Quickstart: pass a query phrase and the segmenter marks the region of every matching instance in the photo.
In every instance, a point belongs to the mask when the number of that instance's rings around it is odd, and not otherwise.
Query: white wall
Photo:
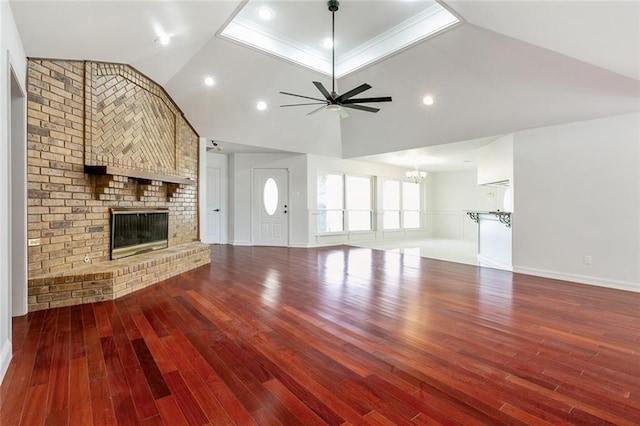
[[[459,171],[430,173],[431,181],[431,198],[427,213],[432,223],[433,229],[432,237],[437,238],[477,241],[478,231],[478,225],[469,218],[464,211],[469,210],[484,211],[503,210],[502,203],[504,188],[478,186],[476,182],[477,178],[477,170],[464,170]]]
[[[0,0],[0,144],[0,379],[5,376],[11,357],[11,321],[12,311],[11,304],[12,296],[9,259],[10,235],[9,220],[11,207],[9,185],[10,168],[9,159],[10,153],[9,149],[10,107],[11,80],[10,69],[14,70],[20,86],[24,90],[26,86],[26,56],[20,40],[9,4],[6,0]]]
[[[631,290],[640,291],[640,114],[635,113],[520,132],[514,134],[514,181],[515,209],[513,224],[514,271],[543,276]],[[592,265],[585,264],[584,256],[592,256]]]
[[[289,245],[293,247],[307,247],[307,209],[305,196],[307,188],[307,168],[306,155],[302,154],[238,154],[229,154],[229,240],[232,245],[252,245],[252,169],[257,168],[284,168],[289,170]]]

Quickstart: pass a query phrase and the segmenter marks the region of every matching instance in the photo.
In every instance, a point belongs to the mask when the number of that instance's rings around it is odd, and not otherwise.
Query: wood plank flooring
[[[314,249],[221,246],[212,246],[212,263],[115,301],[41,311],[13,320],[14,359],[0,388],[0,425],[185,425],[460,424],[640,424],[640,294],[593,287],[369,249],[341,247]]]

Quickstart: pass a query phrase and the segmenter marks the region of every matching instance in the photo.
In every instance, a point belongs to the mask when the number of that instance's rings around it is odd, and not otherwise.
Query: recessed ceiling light
[[[432,96],[428,95],[423,98],[423,103],[426,105],[433,105],[434,103],[434,98]]]
[[[209,86],[213,86],[215,82],[213,78],[209,76],[210,77],[206,77],[204,80],[205,85]]]
[[[257,109],[261,111],[265,110],[267,108],[267,104],[263,101],[259,101],[256,106]]]
[[[273,11],[268,8],[264,7],[262,7],[257,10],[257,13],[260,19],[264,20],[268,20],[272,19],[274,15]]]
[[[325,38],[323,42],[323,47],[327,49],[329,49],[333,47],[333,41],[329,38]]]
[[[168,34],[164,33],[164,34],[159,35],[157,40],[155,41],[158,43],[163,46],[168,45],[171,39],[171,36]]]

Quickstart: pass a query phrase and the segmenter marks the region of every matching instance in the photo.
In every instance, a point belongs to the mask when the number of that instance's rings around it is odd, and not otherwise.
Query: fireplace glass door
[[[168,247],[168,209],[138,209],[134,210],[120,209],[111,209],[111,260],[160,249]]]

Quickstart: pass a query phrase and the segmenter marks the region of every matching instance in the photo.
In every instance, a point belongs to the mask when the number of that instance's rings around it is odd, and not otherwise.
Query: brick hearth
[[[28,279],[29,294],[33,301],[29,306],[32,311],[49,308],[74,305],[115,299],[192,269],[210,263],[210,246],[196,242],[171,247],[166,249],[108,262],[100,263],[79,268],[75,268],[70,271]]]

